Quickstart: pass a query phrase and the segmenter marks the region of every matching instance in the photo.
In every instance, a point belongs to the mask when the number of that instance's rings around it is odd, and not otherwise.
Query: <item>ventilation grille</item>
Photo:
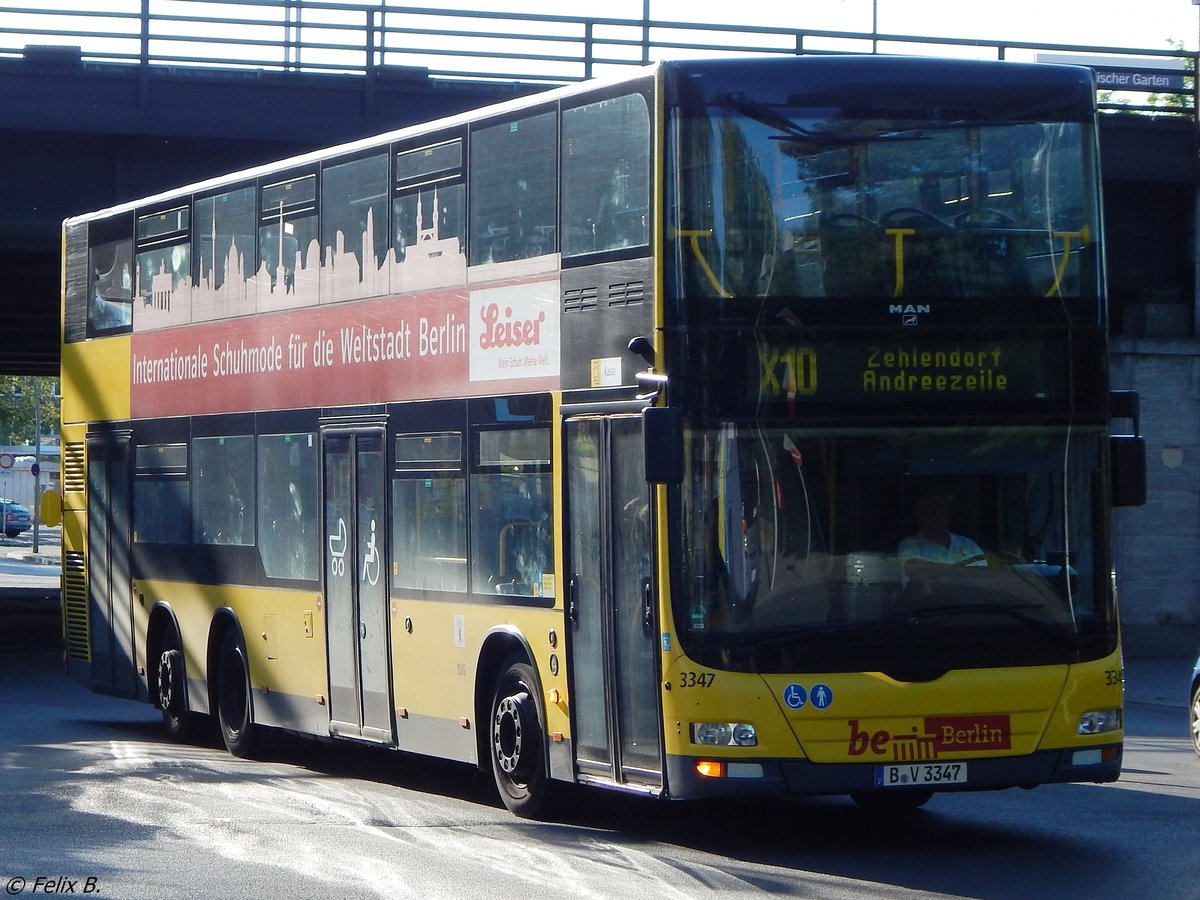
[[[82,661],[90,661],[87,585],[85,556],[82,552],[72,551],[63,553],[63,610],[66,651],[69,658]]]
[[[604,294],[604,304],[609,307],[619,307],[642,303],[646,299],[644,279],[623,282],[610,283]],[[588,287],[566,290],[563,295],[564,310],[570,312],[597,308],[601,291],[597,285]]]
[[[610,307],[619,306],[624,306],[641,303],[645,298],[645,285],[643,280],[609,284],[607,302]]]
[[[83,494],[86,489],[86,445],[82,443],[67,443],[63,449],[62,482],[64,494],[78,493]],[[80,508],[72,504],[70,508]]]
[[[568,290],[564,292],[563,299],[564,310],[570,312],[596,308],[598,299],[598,287],[592,286],[584,288]]]

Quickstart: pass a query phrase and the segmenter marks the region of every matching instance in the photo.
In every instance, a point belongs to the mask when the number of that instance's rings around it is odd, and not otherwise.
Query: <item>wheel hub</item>
[[[502,699],[497,706],[493,732],[494,750],[498,765],[506,774],[513,775],[520,765],[523,733],[521,712],[517,698],[509,696]]]
[[[160,657],[158,677],[158,691],[160,707],[165,710],[170,708],[174,691],[174,668],[171,652],[164,652]]]

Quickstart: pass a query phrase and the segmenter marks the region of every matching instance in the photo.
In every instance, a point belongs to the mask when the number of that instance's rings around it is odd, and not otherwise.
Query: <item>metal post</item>
[[[643,22],[642,63],[647,65],[650,61],[650,0],[643,0]]]
[[[150,35],[150,4],[149,0],[142,0],[140,11],[140,46],[139,61],[143,67],[148,66],[150,55],[149,51]]]
[[[41,495],[40,449],[41,437],[40,382],[40,376],[34,375],[33,380],[34,414],[34,474],[34,500],[32,512],[33,531],[32,550],[35,555],[39,552],[40,501]]]
[[[1200,122],[1200,43],[1198,43],[1196,54],[1193,59],[1193,69],[1192,73],[1193,81],[1193,120]],[[1192,0],[1192,4],[1200,8],[1200,4],[1200,0]],[[1198,8],[1198,21],[1200,21],[1200,10]]]
[[[594,41],[593,22],[589,20],[585,22],[584,41],[584,78],[589,79],[593,76]]]

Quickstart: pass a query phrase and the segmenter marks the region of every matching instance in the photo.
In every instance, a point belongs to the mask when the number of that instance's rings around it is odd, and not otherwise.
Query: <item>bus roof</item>
[[[332,145],[241,170],[237,170],[101,209],[71,216],[64,220],[64,226],[77,222],[98,219],[154,205],[192,194],[204,193],[226,184],[246,181],[311,165],[333,156],[349,155],[400,140],[451,129],[492,117],[549,104],[598,89],[636,81],[653,75],[662,64],[655,63],[616,77],[591,79],[504,101],[445,117],[414,124],[341,144]]]
[[[665,72],[668,77],[689,78],[688,105],[721,104],[729,92],[758,91],[758,101],[805,105],[836,97],[842,105],[852,101],[886,109],[913,99],[914,86],[935,91],[941,109],[994,104],[998,96],[1008,97],[1010,104],[1055,89],[1047,109],[1076,110],[1080,116],[1088,115],[1095,89],[1089,68],[1048,64],[874,55],[787,56],[660,61],[617,76],[587,80],[328,147],[223,174],[97,210],[68,217],[63,226],[151,207],[232,184],[314,165],[326,158],[353,154],[376,147],[552,103],[604,88],[634,82]],[[923,96],[914,104],[929,112],[932,93]],[[779,99],[774,96],[782,89],[790,92]],[[802,72],[802,82],[793,77]]]

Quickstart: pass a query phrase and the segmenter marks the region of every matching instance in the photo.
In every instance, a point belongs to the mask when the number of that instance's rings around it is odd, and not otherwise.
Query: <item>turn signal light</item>
[[[698,774],[704,777],[717,778],[721,778],[725,776],[725,763],[720,761],[708,760],[700,760],[695,763],[695,767]]]

